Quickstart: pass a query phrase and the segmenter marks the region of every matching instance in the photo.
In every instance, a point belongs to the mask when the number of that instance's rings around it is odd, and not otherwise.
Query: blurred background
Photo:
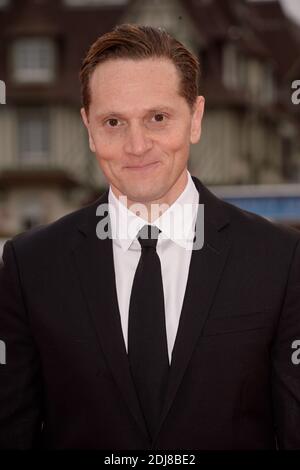
[[[0,259],[4,242],[12,236],[37,225],[49,223],[66,214],[93,201],[107,188],[107,184],[93,154],[89,151],[87,135],[80,116],[80,91],[78,75],[82,60],[88,48],[97,37],[120,23],[129,22],[163,27],[199,56],[202,72],[200,91],[207,99],[201,141],[191,147],[189,171],[200,179],[216,194],[226,200],[277,222],[300,228],[300,118],[297,89],[300,78],[300,0],[45,0],[0,0],[0,81],[0,180]]]

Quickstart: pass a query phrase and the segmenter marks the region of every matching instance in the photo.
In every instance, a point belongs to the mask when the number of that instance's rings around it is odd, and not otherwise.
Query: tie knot
[[[140,230],[137,236],[137,238],[142,248],[146,247],[150,247],[156,249],[157,242],[158,238],[158,236],[161,231],[158,227],[151,225],[144,225]]]

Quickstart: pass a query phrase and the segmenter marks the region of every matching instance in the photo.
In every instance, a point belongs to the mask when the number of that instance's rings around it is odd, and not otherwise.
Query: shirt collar
[[[169,208],[159,217],[154,220],[151,224],[157,226],[162,232],[159,237],[158,244],[164,239],[170,239],[180,246],[185,247],[189,246],[194,237],[194,228],[197,215],[199,200],[199,193],[193,181],[189,171],[187,169],[188,180],[184,190]],[[111,223],[112,237],[116,243],[125,251],[127,251],[136,238],[139,231],[148,222],[131,211],[115,196],[110,185],[108,197],[110,219]]]

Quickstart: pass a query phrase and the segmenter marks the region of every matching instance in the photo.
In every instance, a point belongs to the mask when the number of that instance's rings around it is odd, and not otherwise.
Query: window
[[[37,110],[20,111],[18,118],[18,128],[19,150],[19,160],[23,163],[35,163],[33,162],[43,163],[47,158],[49,154],[49,117],[47,111],[43,109]]]
[[[74,7],[90,7],[105,6],[124,5],[129,1],[127,0],[64,0],[64,2],[67,6]]]
[[[271,103],[276,100],[275,99],[275,91],[276,93],[273,71],[272,66],[269,64],[265,64],[264,72],[264,79],[261,88],[261,94],[262,102],[267,104]]]
[[[239,76],[238,67],[238,52],[235,46],[231,44],[225,44],[223,51],[223,65],[222,69],[223,75],[223,82],[226,87],[231,89],[238,87],[238,80]]]
[[[17,207],[18,214],[18,218],[20,230],[28,230],[44,222],[44,209],[41,194],[37,191],[31,191],[29,192],[22,193],[22,198],[19,203]]]
[[[12,51],[12,59],[13,79],[19,83],[48,83],[54,80],[55,74],[55,49],[53,41],[48,38],[39,38],[33,37],[31,38],[24,38],[16,40],[13,44]]]

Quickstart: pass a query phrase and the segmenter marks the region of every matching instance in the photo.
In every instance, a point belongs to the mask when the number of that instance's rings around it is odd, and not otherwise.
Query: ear
[[[91,151],[93,152],[97,151],[96,150],[93,138],[91,132],[90,128],[90,124],[87,113],[86,112],[84,108],[82,107],[80,111],[82,119],[84,124],[87,129],[89,138],[89,146]]]
[[[190,140],[192,144],[196,143],[200,140],[201,134],[201,127],[204,110],[205,100],[203,96],[198,96],[193,109],[191,125]]]

